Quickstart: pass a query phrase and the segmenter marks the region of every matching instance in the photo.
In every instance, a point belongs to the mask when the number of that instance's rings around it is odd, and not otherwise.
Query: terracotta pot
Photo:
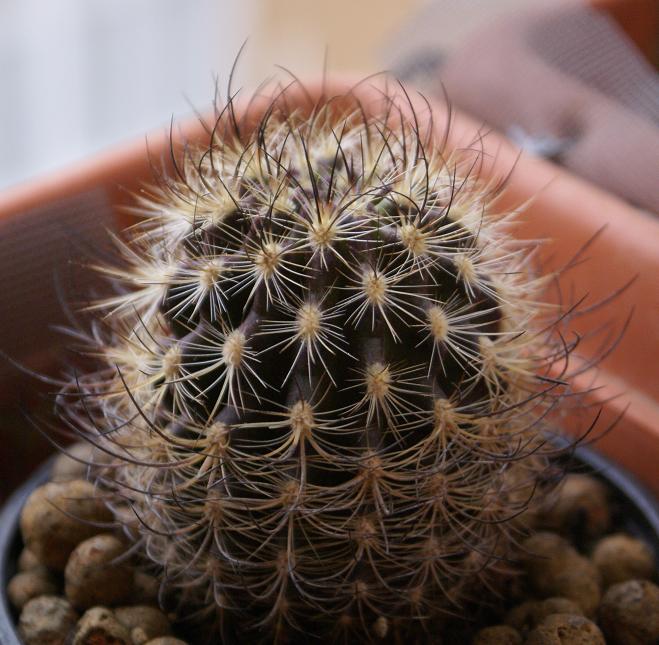
[[[521,221],[516,234],[526,238],[552,238],[542,251],[546,269],[563,267],[593,235],[600,234],[586,252],[587,261],[575,267],[569,274],[576,293],[587,294],[591,302],[595,302],[635,279],[610,306],[594,312],[574,326],[575,331],[585,333],[589,327],[607,324],[613,315],[620,321],[631,314],[626,330],[617,347],[602,363],[592,387],[596,388],[589,397],[594,405],[602,405],[604,425],[624,414],[615,430],[603,437],[598,444],[599,449],[631,469],[658,493],[659,481],[656,467],[659,451],[659,295],[655,279],[659,272],[659,256],[656,245],[659,238],[659,219],[630,207],[616,198],[542,160],[525,159],[516,166],[506,197],[511,202],[536,194],[536,198]],[[588,387],[586,377],[579,384]]]
[[[600,428],[624,414],[613,431],[603,436],[597,447],[628,468],[659,494],[656,466],[659,459],[659,294],[656,288],[659,260],[655,245],[659,239],[659,220],[636,210],[603,191],[543,160],[521,156],[505,138],[490,132],[482,141],[484,152],[483,176],[503,177],[513,168],[501,205],[519,205],[533,198],[514,233],[523,238],[550,238],[541,254],[546,269],[562,266],[599,231],[598,240],[587,249],[588,260],[570,270],[568,277],[576,294],[588,294],[590,304],[605,298],[635,277],[635,281],[607,307],[599,308],[573,326],[578,333],[615,320],[620,327],[633,309],[633,314],[616,350],[604,360],[597,375],[582,376],[576,386],[593,389],[588,402],[602,408]],[[0,239],[25,213],[38,206],[57,208],[58,202],[81,200],[92,188],[102,191],[118,227],[128,222],[121,208],[130,202],[130,192],[138,190],[141,182],[150,176],[150,162],[142,140],[40,181],[5,192],[0,198]],[[471,145],[480,127],[464,115],[454,114],[449,146]],[[35,336],[29,356],[24,357],[29,364],[44,367],[53,351]],[[382,96],[372,83],[363,83],[355,90],[367,110],[376,110]],[[287,99],[307,107],[322,95],[322,87],[309,85],[304,92],[292,88]],[[170,141],[165,133],[148,138],[152,160],[167,159]],[[187,140],[196,140],[205,132],[197,120],[181,124],[180,132]],[[342,95],[351,84],[344,82],[333,82],[327,89],[327,95]],[[411,100],[421,118],[429,118],[427,106],[419,97]],[[433,119],[438,125],[446,121],[445,107],[433,106]],[[258,101],[250,104],[249,115],[255,118],[266,104]],[[25,381],[14,381],[14,396],[27,386]],[[584,350],[596,350],[594,339],[583,341]],[[567,429],[574,429],[576,418],[565,419]],[[41,249],[26,247],[24,253],[38,255]],[[50,318],[40,321],[45,329]]]
[[[590,4],[595,8],[611,15],[634,42],[647,59],[655,64],[659,64],[659,8],[659,4],[654,0],[590,0]]]
[[[4,256],[0,253],[0,292],[11,298],[5,303],[7,312],[21,310],[30,337],[26,339],[26,327],[13,331],[0,317],[0,349],[18,357],[30,367],[47,370],[58,350],[56,337],[48,332],[49,323],[63,321],[61,307],[52,302],[56,286],[52,275],[43,275],[38,272],[44,251],[60,256],[60,263],[76,258],[81,251],[69,242],[84,232],[90,218],[98,231],[105,226],[119,230],[132,221],[123,209],[132,203],[132,193],[153,178],[152,165],[160,167],[162,159],[167,157],[170,134],[164,130],[148,136],[148,149],[143,138],[124,144],[64,169],[0,192],[0,252],[4,242],[7,252]],[[0,394],[0,401],[15,397],[25,386],[25,381],[5,362],[0,361],[0,379],[4,379]],[[27,292],[27,300],[11,299],[16,262],[24,272],[24,282]],[[184,123],[185,138],[193,139],[201,135],[202,127],[197,120]],[[49,223],[50,238],[39,237],[34,222]],[[34,311],[48,313],[48,320],[35,320]],[[69,220],[69,213],[84,210],[83,216]],[[64,221],[68,228],[60,230],[52,224]],[[175,139],[181,134],[177,129],[172,135]],[[18,342],[19,354],[14,353]]]

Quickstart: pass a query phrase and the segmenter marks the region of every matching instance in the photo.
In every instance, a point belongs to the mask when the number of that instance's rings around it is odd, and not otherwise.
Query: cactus
[[[494,202],[503,186],[479,178],[479,150],[448,150],[431,125],[423,129],[404,94],[382,94],[381,110],[370,116],[351,94],[319,102],[307,109],[291,109],[286,90],[275,96],[252,127],[237,118],[231,102],[218,115],[206,145],[188,145],[174,157],[174,170],[137,196],[138,222],[117,245],[122,261],[98,268],[118,286],[113,294],[90,306],[97,314],[85,339],[86,351],[100,362],[97,371],[73,375],[59,399],[62,419],[107,455],[97,479],[146,560],[161,569],[164,593],[171,589],[192,614],[211,619],[223,638],[350,642],[393,638],[409,643],[460,610],[467,601],[494,590],[522,528],[518,521],[548,465],[542,451],[544,419],[566,391],[563,383],[549,374],[571,351],[560,335],[561,313],[539,300],[548,279],[534,274],[533,247],[513,241],[506,228],[513,213],[496,211]]]

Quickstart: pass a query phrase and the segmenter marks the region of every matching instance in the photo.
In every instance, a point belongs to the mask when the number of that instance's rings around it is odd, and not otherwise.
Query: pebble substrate
[[[474,645],[653,645],[659,642],[659,588],[657,584],[657,564],[649,546],[616,528],[609,505],[607,488],[596,478],[581,474],[568,474],[550,502],[529,511],[524,519],[533,530],[519,548],[520,574],[505,584],[506,594],[480,614],[480,624],[458,620],[448,620],[445,634],[437,634],[435,642],[444,645],[470,642]],[[196,640],[185,640],[177,630],[181,617],[165,613],[159,606],[159,580],[138,568],[123,540],[111,531],[112,519],[86,478],[86,466],[68,456],[60,456],[53,467],[51,482],[33,491],[21,514],[21,528],[25,546],[17,563],[18,572],[8,583],[7,595],[19,615],[18,630],[25,645],[195,645]],[[81,459],[86,448],[75,446],[71,452]]]

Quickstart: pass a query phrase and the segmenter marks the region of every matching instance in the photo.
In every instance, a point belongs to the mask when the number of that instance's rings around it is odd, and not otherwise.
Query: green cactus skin
[[[517,521],[548,466],[541,450],[544,419],[564,394],[564,384],[547,376],[552,365],[565,360],[571,348],[560,338],[560,312],[538,300],[548,281],[533,274],[533,247],[514,241],[505,228],[514,213],[495,213],[494,202],[502,187],[479,179],[479,150],[447,151],[431,128],[422,131],[402,92],[383,94],[381,112],[371,117],[348,95],[297,112],[288,106],[284,91],[275,97],[255,128],[240,127],[231,106],[220,113],[206,146],[189,146],[176,156],[175,170],[137,198],[141,220],[118,245],[123,261],[100,269],[118,285],[116,293],[93,306],[99,314],[88,338],[88,352],[100,360],[99,371],[75,376],[61,397],[61,418],[111,457],[98,478],[119,511],[129,509],[126,529],[149,561],[160,567],[164,589],[173,590],[186,610],[211,621],[225,642],[311,642],[413,641],[434,635],[445,617],[458,613],[465,602],[493,593],[521,530]]]

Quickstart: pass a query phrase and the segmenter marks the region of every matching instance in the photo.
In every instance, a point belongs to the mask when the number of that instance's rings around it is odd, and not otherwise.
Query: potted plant
[[[566,336],[582,302],[546,310],[534,299],[544,283],[529,275],[526,246],[515,243],[490,209],[534,195],[521,189],[546,181],[548,166],[521,163],[502,194],[499,165],[511,162],[512,149],[494,136],[497,158],[489,156],[473,123],[457,115],[450,129],[432,129],[448,119],[442,109],[381,84],[363,83],[351,86],[290,87],[237,108],[231,101],[211,126],[189,131],[207,141],[200,152],[188,146],[157,187],[143,194],[138,206],[147,217],[121,248],[125,263],[104,270],[130,286],[97,305],[109,315],[80,340],[103,360],[97,372],[70,375],[57,399],[62,423],[89,441],[98,452],[91,469],[112,514],[80,482],[58,494],[53,486],[30,495],[21,524],[27,544],[47,566],[64,571],[67,597],[80,609],[87,609],[74,636],[81,644],[100,630],[128,643],[126,622],[93,605],[120,602],[113,592],[135,583],[122,560],[126,548],[114,535],[94,535],[99,526],[122,523],[126,537],[163,577],[161,601],[214,620],[208,634],[228,640],[256,635],[281,642],[305,636],[370,640],[425,638],[445,627],[446,616],[500,576],[524,532],[517,520],[550,473],[541,424],[581,390],[593,397],[589,371],[568,361],[579,342]],[[592,617],[600,601],[594,566],[558,538],[540,534],[522,550],[532,554],[558,548],[591,587],[573,599]],[[92,534],[72,543],[67,532],[49,530],[83,515]],[[591,620],[570,614],[569,626],[600,633]],[[578,198],[579,184],[558,175],[552,189],[568,187]],[[48,499],[70,508],[54,519]],[[542,215],[546,194],[532,206]],[[81,578],[99,583],[83,590]],[[605,358],[614,341],[603,340]],[[587,304],[584,315],[600,311]]]

